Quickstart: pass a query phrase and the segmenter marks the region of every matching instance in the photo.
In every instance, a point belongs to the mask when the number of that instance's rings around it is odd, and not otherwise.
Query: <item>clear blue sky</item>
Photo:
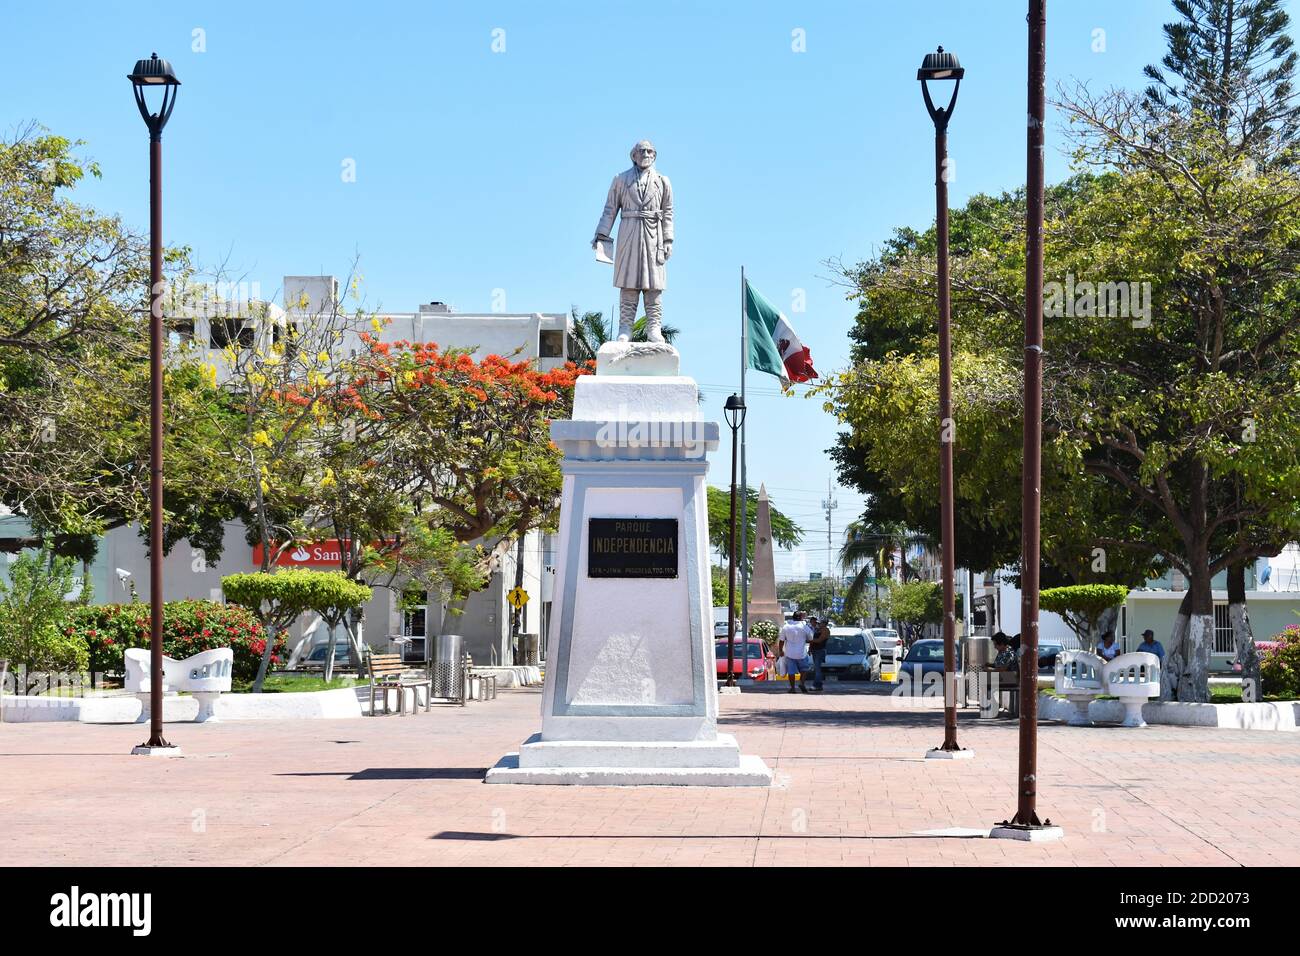
[[[914,74],[923,55],[939,44],[958,54],[967,72],[950,132],[954,206],[976,193],[1016,188],[1024,179],[1026,29],[1024,0],[710,3],[348,3],[138,2],[9,5],[1,43],[8,81],[0,88],[0,118],[8,129],[34,118],[59,134],[83,139],[105,175],[78,191],[81,199],[147,228],[147,138],[124,75],[153,50],[170,59],[184,85],[165,137],[165,231],[168,242],[189,244],[202,266],[224,260],[272,294],[285,274],[344,273],[359,254],[366,306],[404,312],[437,298],[466,311],[491,309],[493,289],[505,289],[507,311],[608,310],[616,293],[588,246],[611,176],[627,167],[630,145],[649,136],[675,189],[677,239],[664,301],[667,320],[680,327],[684,372],[700,381],[716,417],[739,378],[739,269],[790,317],[824,374],[844,365],[854,308],[827,280],[826,258],[863,259],[898,225],[927,226],[933,219],[932,131]],[[751,374],[749,475],[810,532],[803,551],[777,557],[781,578],[825,568],[824,498],[836,426],[815,401],[780,397],[771,377]],[[1049,5],[1048,84],[1084,78],[1097,87],[1142,85],[1141,68],[1164,54],[1161,24],[1174,16],[1167,0],[1053,0]],[[1048,181],[1067,173],[1056,123],[1049,127]],[[836,533],[860,510],[860,496],[840,489]],[[709,477],[725,486],[730,450],[724,441]],[[341,181],[344,160],[355,160],[356,182]],[[798,289],[806,293],[806,312],[791,311]],[[505,52],[493,52],[494,30],[504,30]],[[796,29],[804,31],[806,53],[792,50]],[[1105,52],[1093,52],[1097,28],[1105,31]],[[207,50],[194,52],[196,28]]]

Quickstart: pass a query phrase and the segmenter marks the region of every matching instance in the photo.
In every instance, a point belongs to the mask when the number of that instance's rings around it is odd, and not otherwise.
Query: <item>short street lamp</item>
[[[737,561],[736,548],[737,462],[738,442],[738,432],[745,419],[746,407],[743,398],[733,393],[725,402],[724,411],[732,436],[731,488],[730,509],[728,588],[728,638],[726,687],[735,687],[734,660],[735,626],[735,586]]]
[[[933,754],[948,755],[963,752],[957,741],[955,636],[955,573],[953,444],[955,440],[951,394],[951,318],[949,253],[947,128],[955,105],[964,71],[955,55],[944,51],[941,45],[936,52],[925,56],[916,78],[921,82],[925,104],[935,128],[936,212],[938,299],[940,478],[940,507],[941,571],[943,599],[944,681],[944,742]],[[928,86],[928,81],[953,81],[952,94],[946,107],[935,108]]]
[[[150,134],[150,359],[151,381],[150,422],[151,446],[150,481],[150,629],[151,652],[150,679],[150,737],[146,743],[134,748],[133,753],[154,754],[174,754],[180,751],[163,738],[163,573],[163,378],[162,355],[164,332],[162,319],[164,288],[162,273],[161,162],[161,134],[172,112],[180,83],[167,60],[160,59],[155,52],[148,60],[138,60],[129,78],[132,84],[137,106]],[[155,110],[150,107],[145,93],[152,88],[161,89],[161,98]]]

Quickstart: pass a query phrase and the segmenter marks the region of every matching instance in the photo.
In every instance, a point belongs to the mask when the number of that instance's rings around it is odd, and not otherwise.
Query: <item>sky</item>
[[[967,72],[949,130],[951,204],[1023,185],[1025,172],[1026,0],[755,2],[342,3],[156,2],[65,2],[56,7],[7,1],[0,47],[9,77],[0,89],[0,123],[7,133],[33,120],[84,145],[104,175],[79,187],[76,196],[143,231],[148,225],[147,135],[125,78],[136,60],[154,51],[170,60],[183,87],[164,137],[165,240],[189,246],[198,266],[224,266],[275,296],[283,275],[348,274],[357,259],[365,308],[403,312],[436,299],[463,311],[608,311],[618,293],[588,247],[612,176],[629,166],[628,150],[643,137],[656,143],[659,169],[673,181],[676,239],[663,300],[665,321],[679,327],[682,371],[698,380],[714,417],[740,381],[740,271],[791,320],[824,377],[845,366],[855,308],[826,262],[870,258],[898,226],[927,227],[934,219],[933,132],[915,76],[923,56],[939,45],[958,55]],[[779,579],[827,569],[825,500],[837,425],[816,399],[781,395],[772,376],[750,373],[747,474],[807,532],[800,549],[777,554]],[[1047,89],[1084,80],[1094,89],[1143,86],[1142,68],[1165,53],[1161,25],[1175,16],[1168,0],[1055,0],[1048,4]],[[831,525],[836,541],[862,508],[862,495],[837,487]],[[1056,115],[1047,128],[1049,183],[1070,171]],[[729,481],[730,446],[726,428],[708,480],[722,487]]]

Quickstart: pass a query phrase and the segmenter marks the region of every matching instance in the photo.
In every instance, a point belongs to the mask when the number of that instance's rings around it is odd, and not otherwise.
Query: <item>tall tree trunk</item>
[[[1176,690],[1186,657],[1186,642],[1191,611],[1191,591],[1184,593],[1174,620],[1166,647],[1166,655],[1161,671],[1161,701],[1177,700]]]
[[[336,625],[326,622],[329,632],[323,672],[324,681],[328,683],[333,677],[337,638]]]
[[[361,612],[358,608],[345,613],[344,620],[345,632],[348,640],[353,662],[357,670],[358,680],[366,674],[366,664],[363,653],[361,635]],[[426,641],[429,640],[426,625]]]
[[[1104,610],[1098,617],[1096,639],[1099,641],[1104,634],[1111,631],[1116,632],[1117,643],[1119,639],[1118,630],[1118,624],[1120,612],[1120,607],[1112,607]]]
[[[1229,566],[1227,570],[1227,586],[1229,606],[1229,616],[1232,628],[1235,651],[1235,659],[1241,670],[1243,702],[1253,702],[1262,699],[1262,685],[1260,679],[1260,660],[1255,646],[1246,599],[1245,576],[1245,564],[1239,562]]]
[[[1193,556],[1189,586],[1179,610],[1162,674],[1162,700],[1176,700],[1182,702],[1209,702],[1209,666],[1214,637],[1213,602],[1207,556],[1203,554]]]
[[[275,643],[275,629],[273,624],[267,622],[264,626],[266,637],[266,644],[252,689],[252,693],[261,693],[266,675],[269,667]]]

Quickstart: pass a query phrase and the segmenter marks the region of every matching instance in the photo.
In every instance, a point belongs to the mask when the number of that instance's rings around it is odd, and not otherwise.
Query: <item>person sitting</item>
[[[1107,631],[1103,636],[1102,642],[1097,645],[1096,654],[1106,662],[1112,661],[1120,653],[1121,649],[1116,639],[1113,631]]]
[[[992,638],[996,653],[994,660],[988,669],[1005,672],[1018,672],[1018,663],[1016,649],[1013,645],[1013,639],[999,631]]]
[[[1163,646],[1155,637],[1154,633],[1151,629],[1147,629],[1142,632],[1142,642],[1137,646],[1136,651],[1155,654],[1163,663],[1165,654]]]

